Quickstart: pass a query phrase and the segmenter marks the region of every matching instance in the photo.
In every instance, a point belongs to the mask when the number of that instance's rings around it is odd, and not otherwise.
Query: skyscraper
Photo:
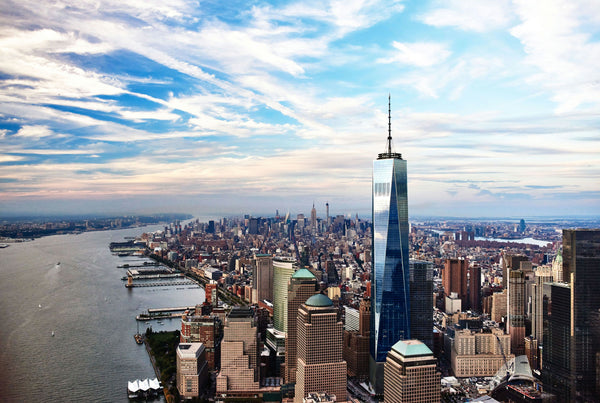
[[[333,305],[333,301],[323,294],[317,294],[310,297],[298,310],[297,325],[297,370],[294,402],[302,403],[304,398],[311,392],[323,392],[336,395],[336,401],[346,401],[347,375],[346,363],[342,357],[342,339],[343,323],[338,318],[338,311]]]
[[[317,292],[317,281],[315,276],[307,269],[301,268],[292,275],[288,288],[287,311],[287,329],[285,345],[285,383],[294,383],[296,380],[297,358],[297,321],[298,309],[306,300]]]
[[[388,355],[385,365],[385,402],[398,403],[407,402],[418,403],[440,402],[440,374],[436,369],[437,361],[430,349],[419,340],[401,340],[394,345]]]
[[[311,210],[311,223],[310,221],[311,226],[311,230],[314,231],[317,229],[317,215],[315,206],[313,201],[313,206]]]
[[[256,254],[255,257],[253,279],[253,295],[257,295],[256,300],[252,302],[256,303],[265,300],[273,301],[273,257],[268,254]]]
[[[545,378],[544,384],[563,401],[588,401],[599,396],[600,390],[597,390],[598,363],[600,365],[600,339],[598,341],[593,328],[596,313],[600,308],[600,229],[580,229],[578,230],[563,230],[563,278],[568,284],[561,286],[553,282],[551,293],[551,309],[547,311],[548,334],[543,347],[543,374]]]
[[[279,258],[274,258],[273,263],[273,321],[275,329],[283,332],[287,332],[287,309],[288,283],[292,275],[295,271],[294,264],[294,260]]]
[[[507,309],[508,313],[508,332],[511,337],[511,348],[514,354],[519,355],[524,354],[525,322],[525,276],[523,271],[519,270],[509,270],[508,303]]]
[[[432,299],[433,291],[433,263],[427,261],[415,260],[410,260],[410,303],[411,337],[424,343],[429,349],[433,349],[433,303]]]
[[[392,152],[391,120],[391,101],[388,110],[388,127],[387,150],[379,155],[373,163],[372,195],[373,223],[373,252],[372,309],[370,351],[370,379],[377,393],[383,393],[383,371],[387,353],[398,340],[410,338],[410,312],[408,234],[407,177],[407,165],[399,153]]]
[[[250,308],[234,307],[226,319],[221,353],[221,371],[217,377],[216,390],[219,395],[230,397],[245,397],[254,393],[259,389],[259,341],[257,337],[257,331],[252,312]]]

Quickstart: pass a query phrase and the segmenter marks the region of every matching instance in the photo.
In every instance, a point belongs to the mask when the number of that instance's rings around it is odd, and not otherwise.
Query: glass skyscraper
[[[391,145],[391,119],[389,116],[388,139],[387,151],[380,154],[373,164],[372,195],[373,221],[373,255],[371,328],[370,349],[370,377],[376,393],[383,393],[383,368],[387,354],[393,345],[400,340],[410,339],[410,303],[409,280],[408,227],[407,187],[407,165],[399,153],[393,153]]]

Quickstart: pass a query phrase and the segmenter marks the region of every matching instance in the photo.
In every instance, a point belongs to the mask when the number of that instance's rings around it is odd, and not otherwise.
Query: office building
[[[297,318],[299,306],[318,291],[318,285],[315,276],[307,269],[301,268],[291,276],[288,288],[287,311],[287,328],[285,344],[285,383],[294,383],[296,379],[297,357]]]
[[[268,254],[256,254],[254,258],[253,289],[253,293],[256,297],[253,302],[257,303],[264,300],[273,301],[273,257]]]
[[[243,398],[253,395],[259,388],[259,373],[258,369],[259,359],[259,342],[252,311],[248,308],[234,307],[225,320],[224,334],[221,349],[221,370],[217,378],[216,393],[222,397]]]
[[[584,401],[596,399],[600,394],[596,387],[598,375],[597,371],[600,348],[600,342],[597,338],[594,330],[595,316],[600,306],[600,242],[600,229],[580,229],[578,230],[563,230],[563,278],[567,283],[553,283],[551,287],[550,306],[546,313],[546,319],[548,323],[548,333],[543,345],[543,367],[544,385],[562,401]]]
[[[208,372],[204,345],[201,343],[180,343],[177,348],[176,357],[176,382],[179,395],[184,399],[191,399],[198,396],[208,378]]]
[[[273,258],[273,323],[275,328],[280,331],[285,332],[287,331],[287,308],[288,286],[289,281],[292,275],[295,271],[294,260],[282,258]]]
[[[444,290],[445,297],[449,297],[452,293],[456,293],[461,300],[461,305],[462,309],[466,309],[468,305],[468,275],[467,277],[469,263],[467,259],[463,258],[453,258],[451,259],[446,259],[442,273],[442,283]],[[448,311],[447,306],[445,311]]]
[[[561,253],[560,250],[556,252],[558,253],[557,254],[552,263],[552,271],[553,281],[558,282],[569,281],[563,279],[563,258]]]
[[[347,375],[346,363],[342,357],[342,339],[343,323],[339,320],[338,311],[328,297],[322,294],[314,294],[298,309],[297,328],[297,370],[295,390],[295,403],[302,403],[304,398],[310,393],[321,392],[335,395],[338,402],[346,401]]]
[[[313,205],[311,211],[311,220],[310,218],[311,231],[316,231],[317,229],[317,214],[315,206],[313,201]]]
[[[509,276],[508,299],[508,317],[507,330],[511,338],[511,348],[515,355],[524,355],[525,329],[525,273],[520,270],[509,270]]]
[[[499,329],[493,329],[489,332],[474,331],[467,329],[455,331],[454,339],[451,349],[451,364],[454,375],[457,377],[494,376],[504,363],[504,359],[509,360],[514,358],[510,348],[510,336],[505,334]]]
[[[422,341],[429,349],[433,349],[433,303],[432,299],[433,291],[433,263],[419,260],[410,260],[409,266],[410,268],[410,310],[411,338]]]
[[[391,107],[388,109],[388,127],[387,150],[379,155],[373,163],[372,193],[373,235],[372,303],[370,357],[370,381],[379,395],[383,392],[383,370],[387,354],[396,341],[410,338],[410,302],[409,279],[408,226],[407,179],[407,164],[400,154],[392,152],[391,119]]]
[[[441,397],[441,383],[440,374],[436,368],[437,361],[432,352],[425,344],[418,340],[399,340],[392,348],[387,356],[384,375],[384,402],[397,403],[409,402],[414,403],[422,403],[439,402]]]
[[[502,292],[497,292],[492,294],[491,299],[492,297],[492,303],[490,319],[498,323],[502,323],[502,318],[507,315],[507,291],[503,290]]]
[[[481,299],[481,266],[476,263],[471,263],[467,271],[468,275],[468,308],[474,311],[478,312],[482,312]]]
[[[535,276],[532,293],[532,313],[531,324],[532,328],[531,333],[532,338],[531,343],[539,347],[539,345],[543,343],[544,325],[544,298],[546,295],[544,292],[544,283],[551,283],[553,280],[552,271],[551,267],[539,266],[535,272]],[[539,359],[533,360],[529,357],[533,369],[539,369]],[[538,350],[532,353],[533,358],[533,354],[538,355]]]

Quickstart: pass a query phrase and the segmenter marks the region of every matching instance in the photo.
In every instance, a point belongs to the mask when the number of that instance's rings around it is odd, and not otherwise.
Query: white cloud
[[[581,106],[592,105],[597,109],[600,105],[600,47],[600,41],[594,39],[590,32],[582,30],[592,14],[597,14],[599,4],[585,3],[581,4],[562,0],[544,1],[544,7],[539,7],[527,1],[515,1],[517,14],[521,20],[520,24],[512,29],[510,33],[520,40],[527,55],[525,61],[537,69],[537,73],[528,77],[528,82],[544,89],[552,94],[552,100],[557,103],[557,112],[562,113],[574,110]],[[599,31],[596,24],[595,33]]]
[[[382,63],[396,63],[421,67],[428,67],[444,62],[451,54],[451,53],[444,44],[428,42],[405,43],[394,41],[392,44],[397,51],[390,57],[377,59],[377,62]]]
[[[419,20],[428,25],[438,27],[454,27],[466,31],[485,32],[497,29],[505,28],[510,22],[512,18],[510,0],[481,0],[473,1],[451,0],[441,2],[437,1],[434,8],[418,17]],[[537,3],[538,10],[544,7]]]

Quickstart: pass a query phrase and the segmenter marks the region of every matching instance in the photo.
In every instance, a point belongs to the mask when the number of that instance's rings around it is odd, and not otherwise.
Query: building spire
[[[388,150],[388,154],[392,153],[391,143],[392,139],[391,132],[391,95],[389,92],[388,97]]]
[[[391,123],[391,94],[388,94],[388,132],[386,152],[378,154],[378,159],[387,159],[391,158],[398,159],[402,159],[401,154],[392,152],[392,146]]]

